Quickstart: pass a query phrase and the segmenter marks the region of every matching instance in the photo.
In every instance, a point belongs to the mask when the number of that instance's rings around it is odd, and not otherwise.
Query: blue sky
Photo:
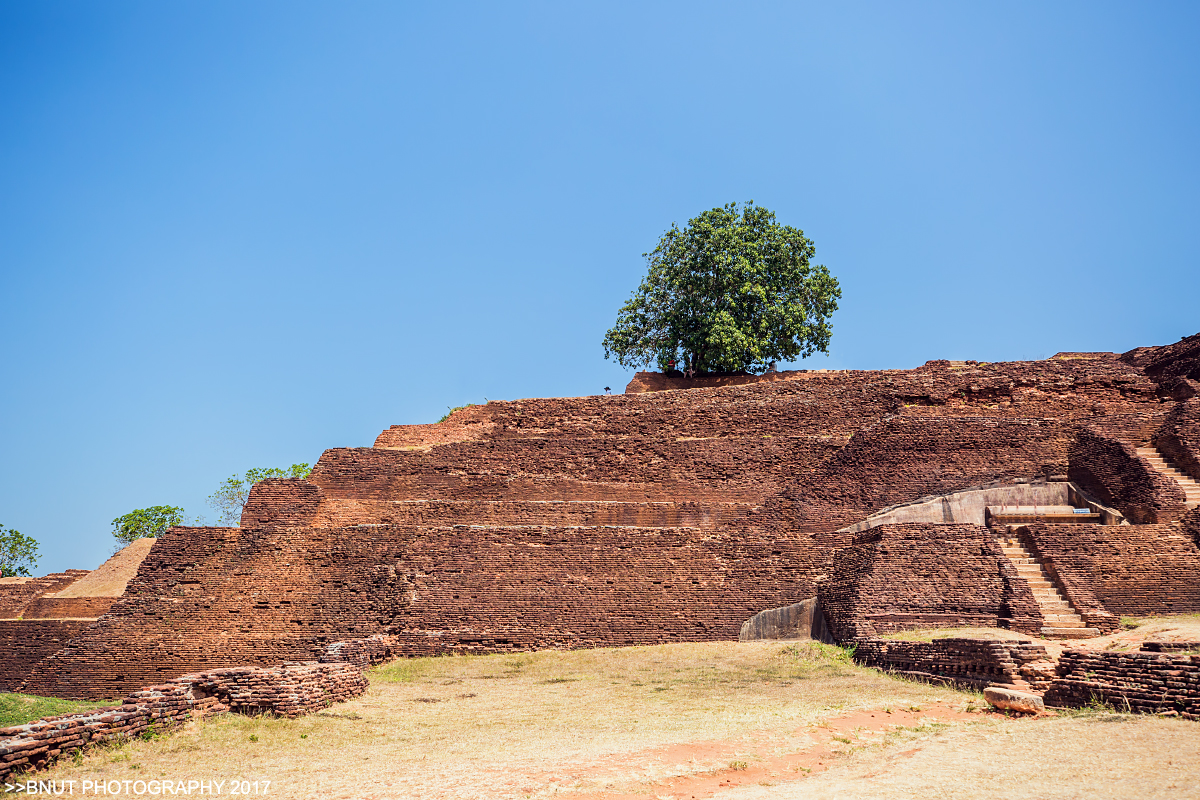
[[[12,2],[0,8],[0,522],[41,541],[39,572],[95,567],[111,551],[110,520],[134,508],[168,503],[214,519],[204,500],[228,474],[316,459],[329,446],[366,446],[388,424],[429,422],[463,402],[619,391],[632,375],[604,359],[600,339],[646,269],[642,257],[667,227],[720,204],[753,199],[807,234],[844,288],[830,352],[807,367],[910,368],[932,358],[1033,359],[1062,350],[1116,350],[1169,342],[1200,330],[1200,47],[1200,6],[1187,3],[568,3]]]

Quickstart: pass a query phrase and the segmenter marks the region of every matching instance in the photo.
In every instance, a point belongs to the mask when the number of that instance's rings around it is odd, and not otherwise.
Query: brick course
[[[1038,688],[1041,681],[1038,672],[1023,668],[1031,664],[1046,664],[1050,657],[1042,645],[1026,641],[955,638],[938,639],[931,642],[910,641],[869,638],[854,642],[854,659],[862,664],[924,681],[977,689],[998,685]]]
[[[2,620],[0,624],[0,677],[0,691],[8,692],[19,691],[27,677],[32,666],[62,649],[67,643],[85,630],[91,623],[86,621],[42,620]]]
[[[1067,650],[1061,655],[1058,666],[1058,676],[1044,696],[1047,705],[1079,707],[1098,702],[1110,704],[1118,710],[1142,713],[1166,713],[1200,721],[1200,655],[1141,652],[1124,652]]]

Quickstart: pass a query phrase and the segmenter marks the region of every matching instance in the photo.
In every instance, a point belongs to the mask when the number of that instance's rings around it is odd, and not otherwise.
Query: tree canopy
[[[30,576],[30,569],[35,568],[39,556],[37,542],[33,538],[23,535],[19,531],[0,525],[0,577]]]
[[[256,482],[272,478],[307,478],[312,471],[308,463],[292,464],[288,469],[270,468],[255,468],[247,470],[243,477],[234,475],[222,482],[217,491],[208,498],[208,504],[218,512],[220,524],[237,527],[240,523],[240,519],[251,490]]]
[[[143,509],[136,509],[113,520],[113,536],[120,542],[127,544],[139,538],[160,536],[170,528],[184,523],[184,508],[169,506],[154,506]]]
[[[827,351],[832,332],[829,320],[842,293],[837,281],[825,266],[811,264],[816,247],[799,229],[777,223],[775,213],[750,201],[743,206],[733,203],[701,213],[682,229],[672,223],[652,252],[645,254],[649,270],[641,285],[620,310],[615,326],[607,332],[603,342],[606,358],[614,357],[626,369],[655,364],[664,372],[677,368],[694,372],[764,372],[772,361],[788,361]]]

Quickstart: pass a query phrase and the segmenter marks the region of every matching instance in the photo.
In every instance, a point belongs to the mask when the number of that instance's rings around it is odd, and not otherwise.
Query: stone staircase
[[[1043,566],[1012,532],[1006,532],[1001,535],[1000,544],[1005,554],[1014,565],[1019,575],[1027,581],[1040,608],[1044,620],[1042,635],[1048,638],[1089,638],[1099,636],[1100,630],[1089,627],[1060,592]]]
[[[1173,466],[1158,449],[1153,446],[1137,447],[1137,455],[1149,461],[1156,471],[1176,481],[1184,491],[1186,498],[1186,507],[1190,510],[1200,506],[1200,484],[1189,476]]]

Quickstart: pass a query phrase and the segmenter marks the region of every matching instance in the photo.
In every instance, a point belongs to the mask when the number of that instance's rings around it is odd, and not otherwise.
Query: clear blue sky
[[[111,551],[110,519],[134,508],[167,503],[213,519],[204,499],[230,473],[315,459],[329,446],[366,446],[388,424],[429,422],[463,402],[620,391],[631,375],[603,358],[601,338],[646,268],[641,257],[668,226],[721,203],[753,199],[807,233],[845,290],[829,355],[808,366],[836,368],[914,367],[931,358],[1029,359],[1065,350],[1124,350],[1200,332],[1200,7],[1194,3],[576,3],[8,2],[0,9],[0,521],[41,541],[39,572],[95,567]]]

